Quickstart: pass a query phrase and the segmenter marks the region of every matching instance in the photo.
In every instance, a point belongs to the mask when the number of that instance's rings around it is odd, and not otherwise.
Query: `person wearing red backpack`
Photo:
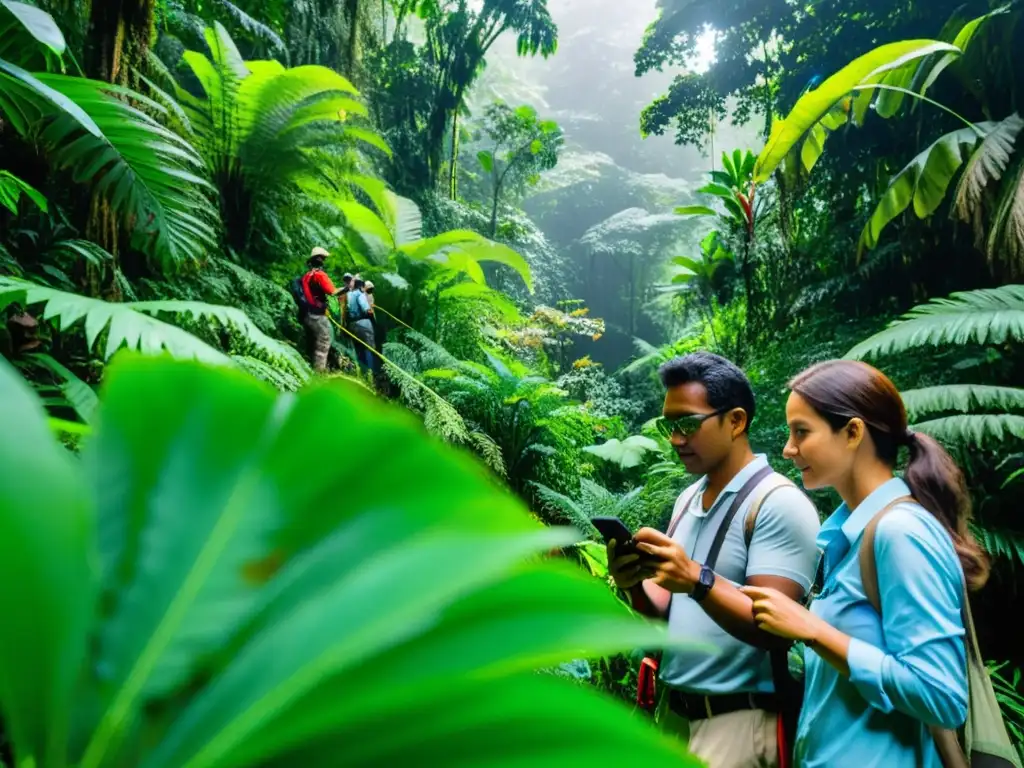
[[[326,315],[327,311],[327,297],[340,295],[348,290],[347,285],[352,279],[346,274],[347,282],[340,289],[336,288],[323,268],[329,254],[323,247],[314,247],[307,262],[308,271],[299,278],[299,292],[300,320],[306,330],[312,364],[315,371],[322,372],[327,369],[327,359],[332,345],[332,334],[330,322]]]
[[[666,393],[659,429],[668,438],[685,468],[700,478],[678,496],[668,534],[642,527],[619,555],[615,549],[626,542],[608,542],[609,571],[619,587],[627,590],[634,608],[645,615],[666,620],[671,640],[689,640],[701,647],[666,651],[656,668],[658,696],[656,719],[664,729],[689,742],[689,750],[713,768],[755,768],[785,766],[791,747],[785,736],[795,728],[796,712],[786,706],[793,681],[784,667],[788,643],[759,629],[753,621],[752,600],[738,589],[744,585],[770,586],[798,601],[810,590],[817,563],[816,538],[820,525],[815,505],[792,483],[773,471],[764,455],[754,455],[747,435],[756,410],[751,385],[739,367],[717,355],[701,352],[669,361],[659,370]]]

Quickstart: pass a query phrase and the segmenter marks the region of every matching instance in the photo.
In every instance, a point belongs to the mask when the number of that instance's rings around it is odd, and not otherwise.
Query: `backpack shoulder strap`
[[[682,518],[698,492],[702,489],[699,481],[693,486],[685,500],[681,505],[679,510],[672,519],[665,534],[670,538],[672,538]]]
[[[878,575],[874,544],[877,527],[882,518],[887,514],[897,505],[901,503],[914,501],[912,496],[903,496],[894,500],[873,516],[866,526],[861,539],[858,555],[862,582],[866,598],[880,616],[882,612],[880,598]]]
[[[714,569],[719,554],[731,524],[740,507],[753,490],[774,471],[770,466],[765,466],[749,478],[734,496],[718,527],[713,541],[704,564],[709,568]]]
[[[758,493],[753,500],[744,522],[744,536],[745,546],[749,548],[755,529],[757,517],[764,502],[773,492],[785,487],[797,487],[788,477],[776,472],[770,475],[768,479],[759,486]]]

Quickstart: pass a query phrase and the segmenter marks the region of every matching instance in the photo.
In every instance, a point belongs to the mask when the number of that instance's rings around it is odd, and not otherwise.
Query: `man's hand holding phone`
[[[637,552],[647,565],[647,576],[657,585],[673,593],[691,593],[700,575],[700,565],[691,560],[684,549],[665,534],[651,528],[643,528],[635,534],[633,542]]]
[[[609,572],[618,587],[624,590],[630,589],[649,577],[653,572],[650,562],[637,551],[633,537],[629,530],[617,517],[598,517],[591,520],[605,539]]]

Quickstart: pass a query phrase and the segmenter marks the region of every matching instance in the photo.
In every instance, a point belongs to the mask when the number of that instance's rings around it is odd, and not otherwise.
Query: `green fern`
[[[973,534],[984,549],[993,557],[1007,560],[1014,564],[1024,565],[1024,532],[1020,532],[991,528],[986,526],[974,524],[971,528]]]
[[[644,489],[640,487],[621,494],[613,493],[588,477],[580,480],[580,488],[578,501],[539,483],[531,483],[544,508],[558,515],[555,519],[548,521],[553,523],[568,522],[575,526],[589,537],[599,539],[600,535],[591,522],[592,518],[600,516],[619,517],[633,531],[644,525],[646,505],[642,495]]]
[[[106,343],[101,357],[106,360],[123,346],[150,354],[158,354],[166,350],[176,357],[197,359],[217,364],[235,365],[231,358],[185,330],[162,321],[153,316],[160,313],[186,315],[198,320],[215,322],[224,328],[236,331],[270,359],[285,366],[291,374],[303,381],[310,376],[309,366],[295,349],[264,334],[239,309],[186,301],[164,301],[113,303],[34,284],[17,278],[0,277],[0,309],[16,302],[23,305],[45,304],[43,319],[52,320],[62,330],[67,330],[82,320],[89,349],[96,347],[100,336],[106,331]]]
[[[941,441],[949,444],[994,445],[1013,438],[1024,439],[1024,416],[1009,414],[965,414],[929,420],[915,423],[914,428],[930,435]]]
[[[917,420],[926,415],[953,411],[963,413],[983,410],[994,411],[1008,411],[1024,410],[1024,389],[985,385],[961,384],[959,385],[946,385],[903,391],[902,396],[910,420]]]
[[[983,344],[997,344],[1009,341],[1024,341],[1024,285],[1006,285],[996,288],[953,293],[949,298],[935,299],[923,305],[915,307],[884,330],[857,345],[847,353],[847,358],[860,359],[902,352],[916,347],[974,343]]]

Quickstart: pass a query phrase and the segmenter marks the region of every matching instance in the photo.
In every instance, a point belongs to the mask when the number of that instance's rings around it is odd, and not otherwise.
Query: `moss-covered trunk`
[[[94,0],[91,4],[85,54],[85,72],[89,77],[121,86],[136,88],[139,83],[139,73],[143,69],[152,38],[155,0]],[[109,251],[114,256],[113,267],[118,269],[129,250],[124,223],[117,220],[105,199],[94,196],[90,203],[85,235]],[[119,299],[119,288],[113,269],[107,274],[89,274],[85,277],[91,291],[112,299]],[[90,273],[97,268],[89,266]]]

